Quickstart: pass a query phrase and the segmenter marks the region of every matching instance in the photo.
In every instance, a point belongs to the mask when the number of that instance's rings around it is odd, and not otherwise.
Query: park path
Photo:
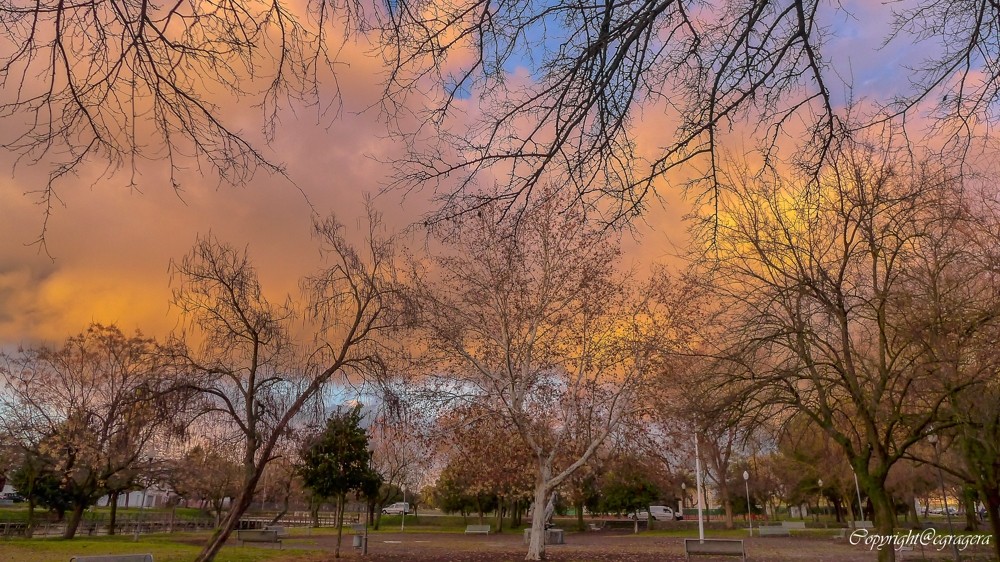
[[[525,551],[520,534],[465,535],[454,533],[378,533],[370,536],[368,560],[373,562],[390,561],[441,562],[511,562],[523,560]],[[684,561],[683,538],[609,533],[584,533],[580,534],[568,534],[564,545],[552,545],[547,548],[547,559],[559,562],[611,561],[632,562]],[[749,538],[746,546],[749,560],[760,561],[806,561],[825,562],[872,561],[877,557],[862,547],[848,545],[847,541],[816,537],[776,538]],[[336,543],[336,536],[319,536],[291,541],[288,546],[318,547],[332,552]],[[351,548],[351,536],[345,535],[341,556],[349,559],[361,558],[360,553]],[[920,559],[919,554],[903,553],[900,559]],[[711,562],[714,558],[700,557],[696,559]]]

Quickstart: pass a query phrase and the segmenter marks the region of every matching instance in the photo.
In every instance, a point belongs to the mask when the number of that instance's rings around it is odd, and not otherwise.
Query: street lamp
[[[852,467],[852,472],[854,477],[856,488],[856,492],[858,497],[859,507],[859,515],[858,521],[864,521],[864,507],[862,501],[862,497],[860,493],[860,488],[858,483],[858,479],[856,473]],[[852,529],[855,523],[852,520]]]
[[[743,478],[745,482],[746,493],[747,497],[747,508],[748,512],[747,516],[748,520],[748,528],[750,537],[752,537],[752,511],[748,486],[749,472],[745,470],[743,473]]]
[[[928,436],[928,440],[933,446],[935,454],[935,459],[941,487],[945,513],[947,518],[949,534],[954,535],[953,525],[948,505],[945,484],[942,470],[940,464],[940,459],[938,447],[938,436],[933,433]],[[956,542],[952,541],[953,552],[956,561],[961,560],[960,553]]]
[[[699,543],[704,543],[704,523],[703,519],[704,501],[704,497],[702,491],[702,484],[700,458],[698,443],[698,436],[696,432],[695,437],[696,469],[696,490],[698,498]]]
[[[818,523],[818,517],[821,506],[823,482],[821,478],[817,480],[818,489],[817,506],[817,513],[816,520]]]
[[[683,508],[685,507],[686,501],[686,484],[685,482],[681,482],[682,494],[681,501],[682,515],[683,513]]]

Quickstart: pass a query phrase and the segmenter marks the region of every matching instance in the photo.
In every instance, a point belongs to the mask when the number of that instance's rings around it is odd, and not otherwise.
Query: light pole
[[[855,482],[859,505],[858,521],[864,521],[864,510],[860,492],[860,488],[858,482],[856,471],[851,470],[853,474]],[[852,528],[854,524],[852,520]]]
[[[817,480],[818,489],[817,506],[817,515],[816,520],[818,523],[818,517],[821,506],[823,482],[821,478]]]
[[[686,502],[686,484],[685,482],[681,482],[682,493],[681,500],[681,513],[683,516],[683,512]]]
[[[403,489],[403,501],[404,505],[401,520],[401,532],[405,531],[405,520],[406,514],[408,510],[408,505],[406,505],[406,489],[404,484]]]
[[[748,528],[750,537],[752,537],[752,510],[748,486],[749,472],[745,470],[743,473],[743,478],[745,482],[746,493],[747,497],[747,508],[748,512],[747,516],[748,520]]]
[[[696,432],[695,437],[696,467],[696,489],[698,497],[698,511],[699,533],[699,540],[702,544],[704,541],[704,523],[703,519],[704,499],[702,492],[702,485],[700,461],[700,455],[698,445],[698,437]]]
[[[940,464],[940,459],[938,447],[938,436],[932,433],[927,437],[934,449],[936,464],[943,497],[944,509],[946,516],[950,535],[954,535],[954,530],[949,507],[948,506],[945,484],[942,470]],[[961,560],[960,553],[956,542],[952,540],[953,553],[956,561]]]

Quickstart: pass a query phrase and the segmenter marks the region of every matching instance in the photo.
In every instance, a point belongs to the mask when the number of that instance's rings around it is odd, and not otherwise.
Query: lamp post
[[[696,432],[695,437],[696,469],[696,490],[698,497],[699,542],[704,543],[704,520],[703,522],[704,497],[702,493],[702,485],[700,461],[700,455],[698,445],[698,437]]]
[[[681,482],[682,493],[681,500],[681,512],[683,516],[683,510],[685,506],[686,502],[686,484],[685,482]]]
[[[859,506],[858,521],[864,521],[864,513],[862,499],[860,492],[860,489],[856,473],[857,472],[852,470],[856,487],[856,491],[858,498]],[[854,524],[852,520],[852,528]]]
[[[743,473],[743,478],[745,482],[746,493],[747,497],[747,508],[748,512],[747,516],[748,520],[748,526],[749,536],[752,537],[752,508],[750,500],[749,490],[748,488],[749,472],[745,470]]]
[[[818,488],[817,507],[817,514],[816,521],[818,521],[818,517],[820,510],[821,506],[823,482],[820,477],[817,481]]]
[[[367,556],[368,552],[368,543],[369,521],[371,512],[366,506],[366,512],[364,516],[365,525],[364,530],[364,534],[362,538],[362,556]],[[370,448],[367,450],[368,456],[368,468],[370,472],[374,472],[374,464],[373,460],[374,454],[374,449]],[[369,502],[373,501],[369,497]]]
[[[943,503],[948,525],[949,534],[954,535],[954,530],[949,507],[948,506],[945,484],[942,470],[940,464],[940,459],[938,447],[938,436],[932,433],[927,438],[932,445],[935,453],[935,460],[942,492]],[[960,553],[956,542],[952,541],[952,544],[954,557],[956,561],[961,560]]]

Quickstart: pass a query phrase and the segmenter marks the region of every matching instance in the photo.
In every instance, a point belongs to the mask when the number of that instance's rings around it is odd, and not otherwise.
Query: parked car
[[[27,500],[17,492],[8,492],[0,494],[0,500],[8,500],[14,503],[21,503]]]
[[[653,520],[679,520],[683,519],[683,514],[676,512],[668,506],[656,505],[648,506],[648,510],[642,510],[629,514],[630,519],[646,520],[650,516],[652,516]]]
[[[382,509],[382,513],[388,515],[404,515],[409,513],[410,509],[410,504],[406,502],[396,502]]]

